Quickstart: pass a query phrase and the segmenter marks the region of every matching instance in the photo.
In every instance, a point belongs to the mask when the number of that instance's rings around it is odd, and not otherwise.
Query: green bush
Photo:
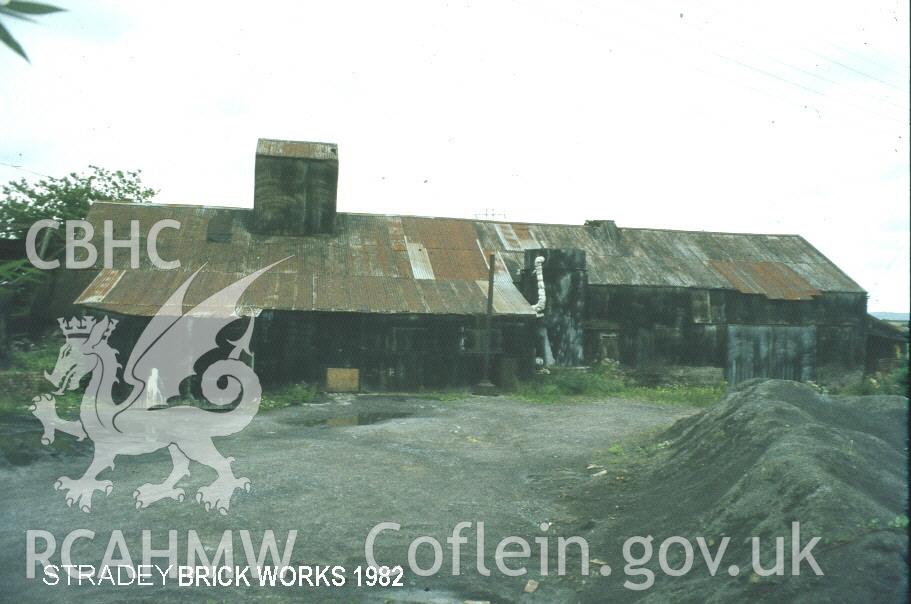
[[[286,386],[278,389],[263,393],[260,408],[264,410],[271,409],[281,408],[309,403],[317,399],[320,393],[319,389],[314,385],[303,383],[299,383]]]
[[[23,339],[17,340],[12,343],[12,351],[10,355],[10,369],[31,372],[51,372],[56,364],[63,339],[52,337],[46,337],[34,342]]]
[[[873,395],[878,394],[908,396],[908,368],[907,359],[903,359],[902,364],[894,369],[886,373],[878,372],[874,374],[865,376],[860,383],[853,384],[832,392],[839,395]]]
[[[907,396],[909,384],[908,379],[908,359],[903,359],[902,365],[882,376],[879,381],[881,393]]]

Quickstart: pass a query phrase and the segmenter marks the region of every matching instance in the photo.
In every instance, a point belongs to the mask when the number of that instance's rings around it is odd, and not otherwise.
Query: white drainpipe
[[[543,264],[546,260],[542,255],[535,258],[535,272],[537,280],[537,289],[538,293],[537,302],[532,307],[536,313],[537,317],[543,317],[544,312],[546,305],[546,295],[543,274]]]

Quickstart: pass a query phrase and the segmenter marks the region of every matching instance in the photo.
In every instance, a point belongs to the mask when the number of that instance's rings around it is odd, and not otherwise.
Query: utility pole
[[[492,329],[495,264],[495,256],[492,252],[489,256],[489,264],[487,303],[484,321],[483,338],[483,349],[482,374],[481,381],[474,386],[473,393],[483,395],[490,395],[495,394],[496,390],[490,379],[490,372]]]

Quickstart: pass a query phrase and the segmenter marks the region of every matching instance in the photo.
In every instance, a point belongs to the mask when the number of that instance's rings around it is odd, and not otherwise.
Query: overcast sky
[[[743,2],[453,1],[211,2],[55,2],[70,11],[29,24],[4,21],[32,57],[30,65],[10,52],[0,52],[0,181],[80,170],[90,164],[143,171],[145,181],[161,191],[157,201],[239,206],[252,206],[254,152],[257,137],[337,142],[340,156],[339,211],[471,217],[489,208],[511,220],[580,223],[587,219],[614,219],[621,226],[802,234],[871,293],[870,310],[909,310],[908,5],[897,1]]]

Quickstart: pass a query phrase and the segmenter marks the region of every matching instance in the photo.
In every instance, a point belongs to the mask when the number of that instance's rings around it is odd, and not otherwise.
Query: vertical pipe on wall
[[[489,257],[488,291],[485,317],[484,322],[482,374],[481,381],[475,386],[474,391],[477,394],[493,394],[495,390],[494,386],[490,380],[490,353],[492,336],[491,332],[492,324],[495,268],[495,256],[492,252]]]

